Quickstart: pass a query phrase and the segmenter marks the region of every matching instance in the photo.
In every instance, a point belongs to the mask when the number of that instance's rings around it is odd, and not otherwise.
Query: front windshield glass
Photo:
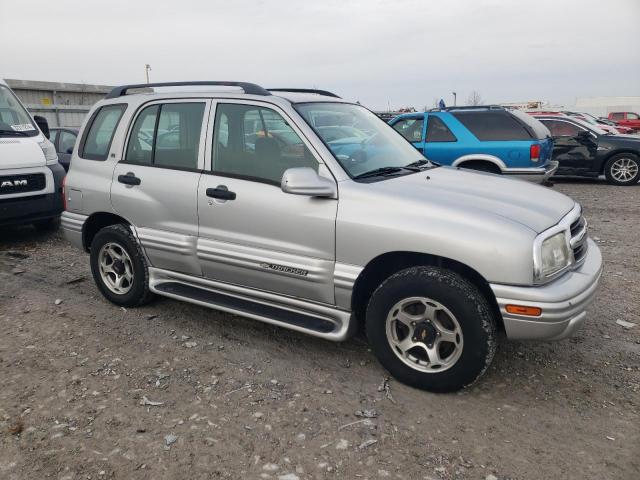
[[[421,161],[426,162],[425,157],[391,127],[367,109],[358,105],[342,103],[319,103],[302,103],[294,105],[296,109],[330,149],[334,156],[351,177],[382,168],[403,167]]]
[[[0,84],[0,136],[13,136],[17,135],[36,136],[38,131],[30,116],[9,88],[4,85]]]

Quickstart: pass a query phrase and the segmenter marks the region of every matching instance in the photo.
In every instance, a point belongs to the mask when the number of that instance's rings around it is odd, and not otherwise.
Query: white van
[[[32,118],[6,83],[0,79],[0,227],[18,224],[32,224],[39,229],[48,229],[56,227],[64,205],[62,188],[65,171],[59,163],[55,147],[48,139],[49,131],[46,119],[38,116]]]

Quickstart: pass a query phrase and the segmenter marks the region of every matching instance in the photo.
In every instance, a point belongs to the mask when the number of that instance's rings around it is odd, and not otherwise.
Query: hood
[[[46,161],[43,151],[37,141],[43,141],[42,137],[39,135],[34,137],[0,137],[0,170],[44,166]]]
[[[575,202],[569,197],[545,187],[520,180],[506,178],[496,175],[448,167],[437,167],[423,172],[407,175],[370,184],[380,193],[385,193],[397,199],[403,199],[414,204],[423,203],[425,208],[436,208],[441,207],[443,211],[452,210],[463,210],[471,214],[475,212],[479,216],[490,215],[507,219],[525,226],[538,233],[543,231],[558,223],[574,206]]]

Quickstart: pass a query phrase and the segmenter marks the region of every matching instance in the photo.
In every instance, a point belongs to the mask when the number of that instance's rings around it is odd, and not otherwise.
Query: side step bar
[[[303,301],[299,299],[214,281],[173,272],[150,268],[150,290],[160,295],[255,319],[330,340],[339,341],[346,339],[354,332],[356,325],[351,320],[351,313],[326,305]]]

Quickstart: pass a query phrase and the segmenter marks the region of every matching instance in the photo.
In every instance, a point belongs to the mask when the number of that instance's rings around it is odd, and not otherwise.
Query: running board
[[[236,285],[213,281],[198,277],[152,268],[148,269],[150,274],[150,290],[160,295],[231,313],[287,328],[330,340],[339,341],[346,339],[354,332],[356,325],[351,320],[351,313],[323,304],[308,302],[295,298],[247,288]]]

